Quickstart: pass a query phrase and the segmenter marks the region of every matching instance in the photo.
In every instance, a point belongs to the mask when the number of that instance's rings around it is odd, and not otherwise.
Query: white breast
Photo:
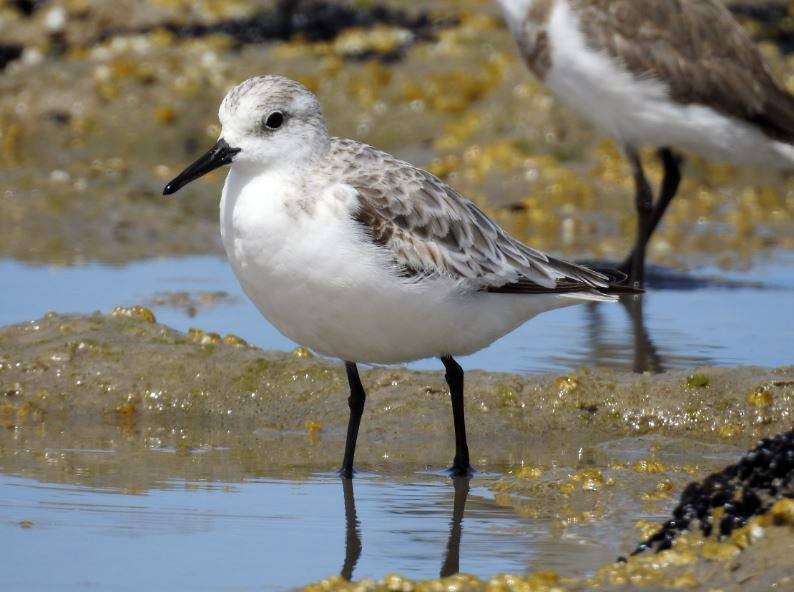
[[[293,340],[322,354],[356,362],[395,363],[448,354],[463,355],[479,350],[539,312],[578,302],[572,299],[555,296],[522,296],[465,292],[451,279],[438,279],[415,282],[398,276],[384,249],[371,243],[351,215],[357,205],[353,188],[339,185],[325,188],[305,209],[297,206],[304,188],[287,176],[267,175],[249,179],[232,171],[226,180],[221,205],[221,231],[227,256],[246,294],[277,329]]]
[[[551,49],[551,68],[544,82],[560,99],[604,132],[623,144],[681,147],[715,160],[789,168],[794,164],[794,149],[791,145],[771,140],[755,127],[738,119],[724,116],[707,106],[694,104],[682,105],[670,99],[668,88],[662,81],[635,76],[604,51],[597,51],[588,47],[578,19],[566,0],[556,0],[548,27]]]

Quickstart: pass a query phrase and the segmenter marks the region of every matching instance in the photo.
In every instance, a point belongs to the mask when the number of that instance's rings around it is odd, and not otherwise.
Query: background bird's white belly
[[[233,268],[245,292],[264,315],[281,333],[316,352],[354,362],[395,363],[447,354],[464,355],[483,348],[537,313],[577,302],[557,295],[527,296],[462,292],[454,280],[436,279],[414,282],[396,275],[382,248],[361,239],[363,231],[348,213],[343,213],[333,197],[317,200],[310,215],[291,204],[292,195],[268,190],[269,183],[248,183],[242,189],[230,173],[221,206],[221,224],[224,245]]]
[[[634,74],[606,52],[590,48],[581,30],[579,20],[566,1],[562,0],[555,3],[548,27],[551,50],[551,68],[544,82],[563,102],[586,118],[603,132],[613,137],[622,144],[680,147],[714,160],[788,168],[794,166],[794,146],[773,140],[752,125],[736,118],[726,116],[707,106],[698,104],[681,104],[671,99],[666,84],[659,80]]]

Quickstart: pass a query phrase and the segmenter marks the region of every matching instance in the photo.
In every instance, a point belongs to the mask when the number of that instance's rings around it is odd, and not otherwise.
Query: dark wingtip
[[[611,268],[598,268],[597,271],[607,277],[609,281],[608,287],[599,290],[605,293],[616,295],[642,294],[646,292],[641,286],[635,283],[630,283],[629,275],[619,270]]]
[[[628,274],[606,263],[598,261],[581,261],[577,263],[607,278],[608,286],[603,288],[596,288],[603,293],[618,295],[623,294],[641,294],[646,292],[641,286],[631,283]]]

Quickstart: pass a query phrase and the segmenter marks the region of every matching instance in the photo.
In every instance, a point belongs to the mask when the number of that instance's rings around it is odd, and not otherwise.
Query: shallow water
[[[442,569],[472,573],[487,577],[502,572],[561,567],[559,559],[579,550],[585,557],[578,570],[592,569],[600,562],[612,560],[619,550],[573,539],[538,543],[549,527],[548,522],[519,518],[511,509],[498,506],[480,478],[469,493],[464,523],[454,524],[455,490],[446,477],[418,476],[407,482],[365,476],[354,480],[354,499],[348,494],[347,513],[342,481],[328,476],[315,476],[306,481],[263,479],[227,484],[172,480],[159,489],[134,495],[107,488],[43,483],[6,475],[0,478],[0,535],[4,543],[4,565],[0,583],[4,589],[206,590],[282,590],[345,571],[356,578],[379,577],[393,570],[417,579],[438,577]]]
[[[791,364],[790,336],[794,321],[794,309],[789,304],[794,293],[794,253],[782,252],[755,265],[750,272],[725,272],[715,269],[703,269],[683,278],[689,283],[674,282],[677,276],[663,277],[664,289],[651,289],[643,297],[620,304],[579,305],[542,314],[479,353],[463,359],[464,368],[516,372],[566,371],[584,366],[602,366],[639,371],[660,371],[704,365],[758,365],[771,367]],[[9,260],[0,262],[4,288],[0,293],[0,326],[35,319],[52,309],[62,312],[108,311],[116,305],[144,304],[152,308],[159,321],[183,331],[195,327],[224,334],[233,333],[262,348],[284,350],[296,346],[265,321],[243,293],[224,259],[215,257],[196,257],[139,262],[120,267],[93,265],[65,268],[28,265]],[[176,306],[166,300],[172,293],[188,293],[189,304]],[[410,365],[415,368],[439,370],[439,364],[432,359]],[[204,303],[200,294],[219,292],[227,295]]]

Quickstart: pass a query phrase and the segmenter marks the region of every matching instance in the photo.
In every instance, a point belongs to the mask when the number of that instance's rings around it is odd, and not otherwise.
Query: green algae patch
[[[708,386],[710,382],[708,376],[702,373],[696,373],[688,376],[686,380],[687,386],[694,388],[703,388]]]

